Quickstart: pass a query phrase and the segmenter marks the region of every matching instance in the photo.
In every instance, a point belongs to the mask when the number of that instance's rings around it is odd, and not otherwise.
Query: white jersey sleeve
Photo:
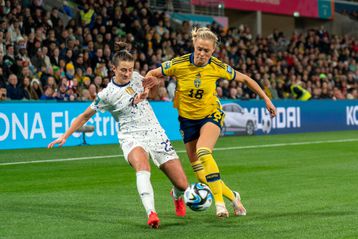
[[[92,109],[98,112],[98,111],[103,113],[106,111],[110,110],[112,107],[109,103],[108,95],[107,90],[106,88],[97,94],[96,98],[92,103],[90,106]]]

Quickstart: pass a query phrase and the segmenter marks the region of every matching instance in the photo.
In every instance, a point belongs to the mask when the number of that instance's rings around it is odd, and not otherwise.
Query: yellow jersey
[[[211,57],[208,63],[203,66],[196,66],[194,63],[194,54],[192,53],[177,57],[161,64],[162,75],[175,77],[177,81],[177,86],[174,101],[174,105],[178,110],[180,116],[189,119],[202,119],[211,114],[219,107],[221,107],[220,103],[217,97],[216,88],[216,81],[220,78],[230,80],[234,79],[236,74],[234,69],[230,66],[222,62],[215,57]]]

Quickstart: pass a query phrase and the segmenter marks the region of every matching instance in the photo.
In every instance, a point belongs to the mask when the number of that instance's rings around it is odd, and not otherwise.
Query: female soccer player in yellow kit
[[[193,169],[198,179],[202,182],[207,183],[212,190],[216,206],[216,215],[219,217],[228,217],[229,215],[224,202],[223,196],[227,197],[233,204],[235,215],[246,215],[246,210],[242,204],[239,193],[231,190],[221,179],[218,167],[212,155],[213,149],[220,134],[224,119],[224,114],[220,103],[216,95],[216,81],[220,78],[231,80],[235,80],[246,84],[265,101],[266,106],[272,117],[276,116],[276,109],[269,98],[255,81],[246,75],[242,74],[213,56],[217,43],[218,37],[209,29],[204,27],[192,30],[192,39],[194,47],[194,52],[175,58],[170,61],[165,62],[159,67],[148,72],[143,83],[144,87],[150,88],[159,83],[155,78],[149,76],[160,78],[164,76],[173,76],[177,81],[177,87],[174,101],[174,105],[178,110],[179,114],[180,128],[188,155]]]

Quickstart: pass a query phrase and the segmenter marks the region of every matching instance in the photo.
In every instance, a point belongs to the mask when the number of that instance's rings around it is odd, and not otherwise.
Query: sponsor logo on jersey
[[[128,87],[127,86],[126,91],[129,95],[134,95],[135,93],[135,92],[132,87]]]
[[[194,81],[194,86],[197,88],[199,88],[201,84],[201,75],[199,72],[196,76],[196,79]]]

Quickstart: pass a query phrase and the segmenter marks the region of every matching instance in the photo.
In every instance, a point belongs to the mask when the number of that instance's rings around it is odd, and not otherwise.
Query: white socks
[[[136,174],[137,189],[144,207],[146,211],[147,215],[149,215],[151,211],[155,212],[154,201],[154,194],[150,179],[150,172],[146,171],[137,171]]]

